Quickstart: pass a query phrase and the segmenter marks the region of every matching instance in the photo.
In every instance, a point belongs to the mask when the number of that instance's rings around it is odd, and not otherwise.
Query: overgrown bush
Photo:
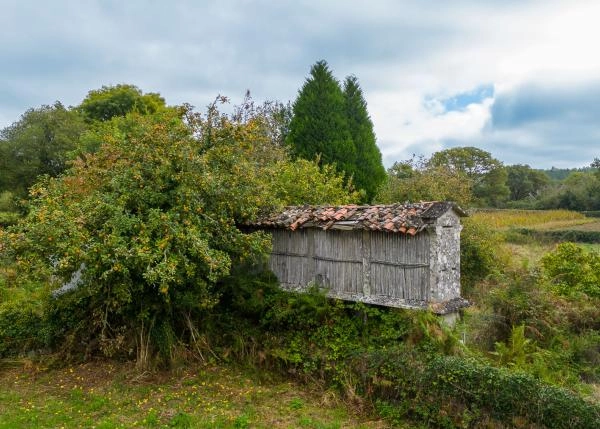
[[[47,344],[47,332],[42,311],[38,304],[28,301],[21,300],[17,301],[10,301],[0,304],[0,358],[11,356],[20,355],[46,348]]]
[[[477,427],[491,424],[495,426],[528,427],[535,423],[550,428],[593,428],[600,424],[600,408],[563,389],[550,386],[525,373],[516,373],[503,368],[495,368],[473,359],[456,356],[426,355],[410,349],[400,348],[395,350],[382,351],[369,355],[368,361],[370,365],[368,369],[369,388],[377,398],[377,408],[386,415],[403,421],[406,417],[424,423],[431,427]]]
[[[539,340],[551,334],[558,321],[556,312],[555,303],[545,289],[540,285],[539,278],[534,274],[523,271],[516,271],[493,279],[488,286],[490,292],[482,304],[489,305],[494,318],[491,324],[495,332],[491,337],[504,342],[508,339],[514,326],[524,325],[528,333],[534,335],[534,339]]]
[[[541,263],[545,274],[555,287],[559,294],[566,296],[572,296],[578,293],[584,293],[590,297],[596,298],[600,298],[600,255],[595,252],[587,251],[581,247],[571,243],[562,243],[557,246],[555,250],[547,254],[542,258]]]
[[[508,256],[504,249],[502,236],[478,220],[464,217],[463,222],[463,229],[461,233],[461,279],[462,293],[466,298],[471,298],[476,283],[484,279],[491,274],[500,272],[508,263]]]
[[[10,258],[23,276],[35,275],[58,288],[79,273],[81,278],[70,290],[56,296],[48,303],[50,323],[66,336],[60,347],[73,346],[69,353],[80,354],[99,350],[110,356],[127,354],[136,349],[139,366],[146,367],[155,361],[168,364],[179,338],[189,334],[191,323],[219,301],[219,280],[228,276],[232,265],[267,254],[271,239],[264,231],[247,230],[239,226],[254,219],[261,213],[299,202],[342,204],[351,202],[357,195],[344,185],[344,179],[329,166],[321,167],[316,162],[291,160],[285,149],[271,138],[268,119],[250,110],[242,119],[220,114],[215,103],[204,116],[193,112],[187,107],[157,110],[154,114],[116,116],[94,129],[100,145],[94,153],[82,154],[62,176],[54,179],[47,177],[32,187],[28,216],[20,223],[0,232],[0,258]]]
[[[468,344],[473,350],[478,350],[492,362],[500,366],[506,366],[513,370],[522,370],[550,383],[568,387],[577,390],[582,389],[581,381],[597,381],[598,371],[596,364],[600,351],[598,343],[593,340],[598,337],[600,311],[597,301],[582,294],[575,299],[558,295],[543,275],[520,270],[489,278],[483,287],[489,292],[482,296],[478,309],[467,311],[465,330]]]
[[[598,420],[598,408],[587,403],[575,394],[543,383],[540,378],[517,371],[518,365],[507,368],[495,368],[492,364],[461,357],[466,352],[436,317],[428,313],[386,308],[331,300],[318,290],[303,294],[280,291],[271,273],[244,275],[252,269],[245,268],[224,282],[220,303],[213,310],[213,314],[201,323],[209,330],[205,344],[215,356],[278,370],[302,379],[317,380],[338,387],[353,400],[372,401],[381,414],[392,420],[411,420],[433,427],[475,427],[481,424],[492,424],[528,427],[534,423],[551,427],[592,427]],[[505,317],[515,323],[543,313],[545,308],[541,303],[528,315],[526,307],[526,297],[517,296],[516,286],[506,299],[519,302],[514,308],[504,308]],[[537,352],[536,343],[531,338],[533,327],[523,328],[522,342],[530,344]],[[501,325],[510,338],[511,329],[509,322]],[[533,373],[534,361],[526,357],[527,363]],[[587,350],[591,338],[581,346]],[[568,422],[552,424],[553,419]],[[520,353],[515,345],[510,352]],[[596,358],[586,352],[590,361]],[[539,358],[548,358],[542,353]]]

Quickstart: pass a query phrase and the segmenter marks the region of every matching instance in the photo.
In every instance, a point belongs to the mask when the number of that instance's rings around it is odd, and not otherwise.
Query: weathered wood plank
[[[371,260],[370,264],[371,274],[370,285],[373,294],[397,298],[422,300],[429,282],[428,272],[429,264],[429,238],[426,232],[413,237],[402,234],[388,234],[381,232],[373,232],[371,236]]]
[[[367,296],[371,295],[370,279],[371,275],[371,244],[370,240],[371,236],[367,229],[362,232],[361,250],[362,264],[362,293]]]

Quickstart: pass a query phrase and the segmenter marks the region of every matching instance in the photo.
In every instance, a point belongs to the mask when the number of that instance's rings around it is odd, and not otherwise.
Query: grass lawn
[[[359,414],[341,401],[335,393],[272,378],[265,379],[265,374],[253,373],[230,367],[193,365],[168,372],[139,374],[129,363],[97,362],[50,370],[37,367],[28,361],[0,364],[0,428],[160,428],[164,427],[185,428],[387,428],[386,422]]]

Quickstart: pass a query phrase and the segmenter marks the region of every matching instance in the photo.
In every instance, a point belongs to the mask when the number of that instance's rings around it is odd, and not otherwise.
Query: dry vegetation
[[[581,213],[565,210],[546,210],[542,211],[536,210],[481,210],[470,214],[473,219],[490,227],[496,229],[505,229],[513,227],[530,227],[556,229],[578,225],[596,223],[597,219],[587,218]]]

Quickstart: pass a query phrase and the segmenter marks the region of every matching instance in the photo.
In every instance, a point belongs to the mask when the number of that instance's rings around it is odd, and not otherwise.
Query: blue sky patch
[[[482,103],[484,99],[494,97],[494,88],[493,84],[483,84],[469,91],[460,93],[446,99],[439,100],[446,112],[453,111],[464,111],[469,104],[478,104]]]

